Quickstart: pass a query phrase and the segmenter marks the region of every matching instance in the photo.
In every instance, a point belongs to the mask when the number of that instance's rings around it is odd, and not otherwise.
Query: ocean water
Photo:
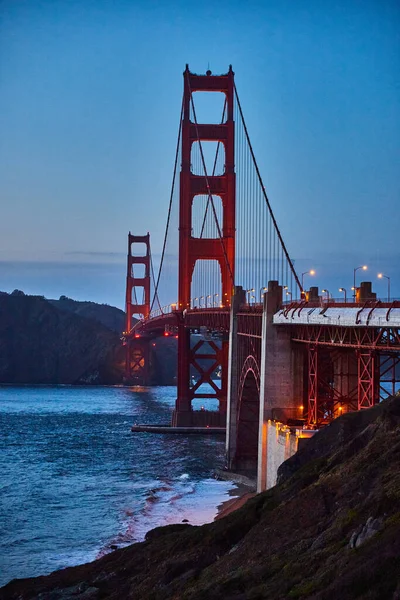
[[[146,532],[156,526],[181,522],[185,519],[197,526],[213,520],[218,506],[235,486],[232,482],[218,481],[213,477],[215,468],[222,467],[224,459],[224,436],[187,436],[132,433],[129,427],[135,423],[169,423],[176,395],[176,387],[141,388],[45,386],[26,387],[2,386],[0,390],[0,587],[12,579],[45,574],[57,569],[90,561],[110,551],[113,544],[121,547],[143,539]]]

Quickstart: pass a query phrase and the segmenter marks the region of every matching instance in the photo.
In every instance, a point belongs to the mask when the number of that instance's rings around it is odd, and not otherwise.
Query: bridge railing
[[[306,301],[304,300],[288,300],[282,302],[282,306],[286,307],[291,305],[303,303],[309,306],[316,306],[325,307],[329,306],[346,307],[361,307],[365,305],[365,302],[380,302],[388,306],[394,303],[400,303],[400,298],[389,298],[382,297],[374,299],[354,302],[353,298],[344,300],[344,297],[336,298],[321,297],[318,299]],[[149,318],[155,318],[175,312],[177,309],[177,303],[172,303],[151,311]],[[194,311],[203,311],[212,312],[224,308],[219,304],[204,306],[198,306],[191,302],[191,306],[189,310]],[[255,302],[248,302],[241,307],[241,311],[259,312],[263,306],[262,302],[253,301]]]
[[[309,305],[321,306],[321,307],[329,305],[337,305],[341,307],[361,307],[367,302],[380,302],[389,305],[395,302],[400,302],[400,298],[393,298],[381,297],[374,299],[368,299],[354,302],[353,298],[349,298],[345,301],[343,297],[339,298],[331,298],[321,297],[318,299],[311,299],[306,303]],[[282,306],[288,306],[291,304],[303,302],[300,300],[287,300],[282,302]]]
[[[173,304],[166,305],[157,309],[152,310],[150,314],[149,318],[154,318],[162,316],[166,314],[169,314],[177,310],[177,303],[171,303]]]

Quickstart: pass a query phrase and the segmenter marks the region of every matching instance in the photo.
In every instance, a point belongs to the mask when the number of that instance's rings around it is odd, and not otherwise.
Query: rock
[[[145,540],[148,541],[174,533],[181,532],[181,531],[192,527],[190,524],[186,523],[178,524],[173,524],[165,526],[157,527],[147,532],[145,536]]]
[[[356,530],[352,532],[348,546],[352,549],[360,547],[363,543],[372,537],[383,528],[383,516],[375,519],[373,517],[369,517],[365,525],[363,526],[359,526]]]

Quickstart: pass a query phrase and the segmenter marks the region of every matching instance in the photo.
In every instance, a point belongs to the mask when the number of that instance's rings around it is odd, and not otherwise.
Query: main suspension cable
[[[182,103],[181,109],[179,130],[175,156],[173,177],[172,182],[169,205],[166,227],[160,263],[157,279],[155,286],[154,294],[151,306],[150,313],[153,309],[154,304],[156,297],[161,310],[161,307],[158,295],[158,290],[165,254],[168,233],[172,209],[174,191],[175,187],[176,176],[179,153],[182,128],[183,109],[184,107],[183,98]]]

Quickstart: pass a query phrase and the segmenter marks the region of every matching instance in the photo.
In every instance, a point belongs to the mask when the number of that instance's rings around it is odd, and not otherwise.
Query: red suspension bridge
[[[124,337],[127,351],[126,378],[129,383],[148,384],[153,338],[164,335],[177,337],[178,353],[177,397],[173,420],[175,426],[227,426],[229,465],[237,468],[254,466],[262,422],[272,418],[287,423],[301,423],[312,430],[326,424],[344,412],[371,407],[389,392],[395,393],[400,376],[400,303],[383,303],[376,299],[368,284],[361,285],[353,302],[334,302],[321,299],[316,288],[305,291],[295,269],[273,213],[254,154],[231,68],[225,75],[193,75],[187,66],[184,75],[184,88],[165,236],[157,276],[153,267],[149,234],[142,236],[129,235],[126,308],[127,322]],[[205,92],[222,95],[221,112],[212,123],[202,123],[197,109],[197,98]],[[212,397],[218,404],[218,411],[196,410],[197,403]],[[133,323],[133,315],[141,318]]]

